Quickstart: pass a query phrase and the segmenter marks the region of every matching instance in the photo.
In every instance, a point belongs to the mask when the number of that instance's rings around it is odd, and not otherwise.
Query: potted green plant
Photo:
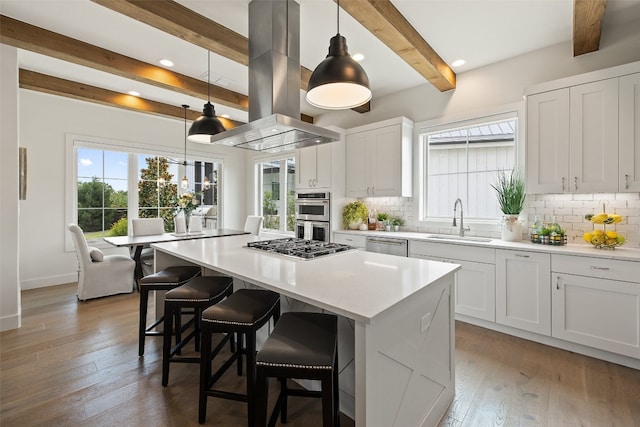
[[[501,171],[498,175],[495,185],[491,184],[497,194],[497,197],[500,208],[504,215],[502,231],[502,239],[509,241],[519,241],[522,237],[522,226],[518,219],[518,215],[523,210],[526,196],[524,179],[515,171],[508,173]]]
[[[405,219],[399,216],[395,216],[390,218],[390,225],[393,226],[393,230],[397,232],[398,230],[399,232],[399,227],[404,225],[405,223]]]
[[[343,209],[343,224],[346,229],[358,229],[360,225],[367,221],[368,217],[368,209],[364,203],[360,201],[355,201],[347,204]]]

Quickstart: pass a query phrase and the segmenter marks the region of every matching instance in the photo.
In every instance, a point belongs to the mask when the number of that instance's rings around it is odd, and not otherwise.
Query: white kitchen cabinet
[[[619,79],[619,102],[620,106],[619,113],[619,191],[624,192],[636,192],[640,191],[640,73],[630,74]]]
[[[413,123],[405,118],[397,118],[371,125],[362,126],[348,130],[346,138],[346,197],[412,196],[412,161],[411,156]]]
[[[596,192],[617,192],[618,185],[618,77],[532,95],[527,98],[527,193],[548,193],[571,192],[589,193]]]
[[[570,136],[569,191],[582,193],[605,192],[616,192],[618,188],[618,132],[619,128],[618,119],[618,78],[570,87]]]
[[[527,97],[527,144],[526,148],[527,178],[527,193],[559,193],[567,190],[567,178],[569,174],[569,89],[567,88],[532,95]]]
[[[454,263],[461,265],[461,270],[456,273],[454,301],[456,313],[493,322],[495,321],[495,250],[486,248],[425,242],[410,241],[409,248],[409,257],[427,259],[437,261]]]
[[[640,275],[640,263],[636,262],[590,258],[552,254],[552,337],[635,358],[640,358]]]
[[[549,336],[551,335],[551,319],[550,254],[510,250],[497,250],[496,255],[496,322],[505,325]]]
[[[296,190],[301,190],[327,188],[332,187],[332,144],[323,144],[318,146],[296,149]]]
[[[359,249],[365,250],[366,246],[366,235],[358,235],[351,233],[344,233],[334,232],[334,242],[337,243],[350,245],[355,247]]]

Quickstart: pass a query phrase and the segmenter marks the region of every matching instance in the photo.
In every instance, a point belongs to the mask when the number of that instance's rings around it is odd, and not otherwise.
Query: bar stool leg
[[[322,407],[322,411],[323,427],[333,427],[334,423],[335,415],[333,405],[333,396],[332,396],[334,388],[333,381],[333,374],[331,373],[321,380]]]
[[[201,359],[200,368],[199,406],[199,424],[204,424],[206,417],[207,393],[209,380],[211,376],[211,362],[210,358],[211,352],[211,331],[205,326],[202,331],[201,338],[201,348],[200,355]]]
[[[142,288],[140,292],[140,301],[139,336],[139,357],[144,356],[145,337],[147,314],[148,290]]]
[[[253,427],[255,424],[255,402],[256,372],[256,367],[255,363],[256,355],[256,331],[254,330],[245,334],[246,338],[246,366],[247,388],[248,422],[248,427]]]
[[[179,313],[179,309],[175,309],[172,304],[165,302],[164,325],[163,350],[162,369],[162,385],[166,388],[168,382],[170,362],[171,340],[173,333],[172,329],[174,317],[174,312]],[[178,323],[175,328],[181,327]],[[177,323],[177,317],[175,322]]]

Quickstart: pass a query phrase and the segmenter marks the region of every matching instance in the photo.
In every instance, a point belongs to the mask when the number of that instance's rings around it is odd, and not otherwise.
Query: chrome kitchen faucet
[[[464,226],[463,219],[463,205],[462,201],[459,197],[454,203],[453,226],[457,226],[456,219],[456,209],[459,202],[460,206],[460,226],[459,235],[460,237],[464,237],[464,231],[467,230],[471,230],[468,226],[465,230]]]

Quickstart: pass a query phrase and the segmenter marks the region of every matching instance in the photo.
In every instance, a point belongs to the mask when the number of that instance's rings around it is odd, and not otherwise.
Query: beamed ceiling
[[[250,101],[246,94],[214,83],[207,87],[207,77],[182,74],[128,55],[126,47],[119,51],[114,51],[71,36],[55,21],[47,28],[17,19],[22,9],[10,0],[4,0],[0,25],[1,42],[24,50],[103,72],[203,101],[209,96],[216,106],[246,112]],[[429,2],[420,5],[415,2],[382,0],[342,0],[339,5],[343,11],[342,21],[353,27],[358,25],[374,38],[376,44],[385,46],[367,55],[395,56],[418,76],[417,84],[428,82],[441,91],[456,90],[456,74],[443,58],[415,26],[422,23],[413,13],[405,15],[400,10],[410,11],[423,7],[426,14]],[[208,3],[166,0],[90,0],[99,7],[97,13],[116,13],[128,20],[123,22],[129,32],[146,25],[211,52],[218,57],[246,67],[248,60],[248,40],[246,36],[197,11],[212,5],[222,7],[226,2],[220,0]],[[125,94],[101,86],[100,81],[90,84],[63,78],[40,71],[20,69],[20,88],[43,92],[130,110],[182,119],[185,115],[178,101],[174,104]],[[602,24],[607,8],[607,0],[573,0],[573,44],[575,56],[598,50],[602,32]],[[312,69],[301,66],[300,85],[302,91],[306,90]],[[300,0],[301,8],[320,7],[319,0]],[[161,47],[148,42],[144,45],[147,50],[157,49],[157,58],[164,56]],[[188,119],[193,120],[201,114],[193,102],[194,108],[188,111]],[[371,68],[372,64],[362,63],[369,75],[380,74],[380,70]],[[456,15],[449,18],[452,31],[465,31],[456,27]],[[494,7],[496,2],[478,0],[488,8]],[[355,110],[361,113],[369,111],[370,103]],[[226,120],[225,125],[231,127],[243,121]],[[313,122],[312,114],[301,114],[303,120]],[[373,103],[377,94],[376,85],[372,83]],[[328,38],[318,35],[324,45],[328,45]],[[5,9],[12,11],[13,17],[5,16]],[[199,7],[192,9],[184,5],[191,3]],[[301,21],[301,34],[305,29],[305,23]],[[333,25],[333,18],[328,18],[329,26]],[[236,0],[236,8],[243,0]],[[72,4],[60,2],[64,7]],[[347,20],[346,13],[353,19]]]

